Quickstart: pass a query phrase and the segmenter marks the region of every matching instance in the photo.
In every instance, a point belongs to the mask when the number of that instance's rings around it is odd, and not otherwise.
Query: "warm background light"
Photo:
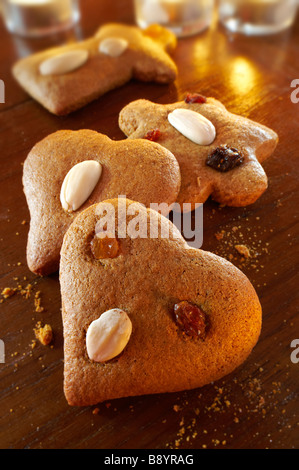
[[[232,89],[237,93],[241,95],[245,95],[249,93],[253,90],[256,85],[258,81],[258,72],[254,64],[246,58],[238,56],[231,61],[230,71],[228,75],[228,80]]]

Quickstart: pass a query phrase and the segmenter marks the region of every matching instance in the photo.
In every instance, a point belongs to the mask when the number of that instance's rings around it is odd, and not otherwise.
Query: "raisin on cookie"
[[[66,231],[78,213],[90,205],[108,198],[114,198],[122,195],[139,201],[148,207],[150,203],[165,204],[164,209],[169,211],[176,199],[180,188],[180,170],[175,157],[167,150],[155,143],[144,140],[135,140],[112,141],[106,136],[90,130],[60,131],[50,135],[34,146],[24,163],[23,174],[23,185],[31,216],[27,247],[27,261],[30,270],[43,276],[58,270],[61,245]]]
[[[158,25],[154,25],[143,31],[137,27],[113,23],[102,26],[94,36],[84,41],[49,49],[29,56],[18,61],[13,68],[13,75],[21,86],[36,100],[51,112],[57,115],[65,115],[82,107],[111,90],[121,86],[133,78],[143,81],[154,81],[160,83],[169,83],[175,80],[177,73],[177,69],[175,64],[168,54],[176,47],[176,39],[173,33]]]
[[[66,233],[61,252],[60,275],[64,332],[64,392],[69,404],[83,406],[121,397],[178,391],[200,387],[218,379],[231,372],[247,358],[258,339],[261,327],[261,307],[254,289],[244,274],[229,262],[211,253],[189,247],[173,224],[164,216],[133,201],[115,199],[95,204],[80,213]],[[133,237],[137,227],[135,216],[146,229],[148,237]],[[155,223],[158,228],[159,237],[149,238],[150,231]],[[102,252],[96,256],[91,243],[100,243]],[[102,218],[109,228],[104,236],[101,230]],[[117,247],[112,256],[109,247],[113,240]],[[124,207],[127,214],[125,221],[119,214],[124,214]],[[162,237],[168,231],[169,237]]]
[[[179,162],[181,172],[182,182],[178,202],[182,205],[186,203],[192,203],[192,209],[199,203],[204,203],[209,196],[219,203],[231,206],[241,207],[254,203],[267,188],[267,177],[260,163],[270,156],[275,149],[278,139],[277,134],[270,129],[249,119],[230,113],[221,102],[213,98],[207,98],[198,94],[187,94],[185,101],[164,105],[156,104],[146,100],[138,100],[130,103],[120,112],[119,123],[121,129],[130,139],[143,138],[154,140],[172,152]]]

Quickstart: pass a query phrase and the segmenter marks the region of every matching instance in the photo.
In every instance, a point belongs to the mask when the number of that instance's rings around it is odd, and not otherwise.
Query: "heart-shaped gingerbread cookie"
[[[167,203],[171,207],[178,195],[180,184],[180,173],[178,163],[171,153],[159,145],[145,140],[133,141],[112,141],[106,136],[90,130],[59,131],[47,137],[36,145],[29,154],[24,164],[23,183],[31,217],[27,248],[27,260],[30,270],[41,275],[46,275],[58,270],[60,251],[64,234],[78,213],[90,205],[100,201],[122,195],[139,201],[148,207],[152,203]]]
[[[146,100],[139,100],[132,102],[121,111],[119,118],[119,125],[123,132],[131,139],[148,137],[156,141],[172,152],[179,162],[182,180],[178,202],[182,205],[186,203],[192,203],[194,208],[197,203],[204,203],[209,196],[219,203],[231,206],[244,206],[254,203],[267,188],[267,177],[260,163],[272,154],[277,144],[278,138],[277,134],[267,127],[246,118],[230,113],[221,102],[213,98],[206,98],[198,94],[188,94],[184,101],[166,105],[156,104]]]
[[[199,387],[216,380],[231,372],[247,358],[259,337],[261,325],[261,307],[254,289],[244,274],[227,261],[211,253],[190,248],[172,223],[155,211],[128,200],[120,199],[103,202],[92,206],[79,214],[65,235],[61,253],[60,276],[64,333],[64,389],[68,403],[72,405],[90,405],[110,399],[136,395],[178,391]],[[153,225],[158,229],[159,236],[149,237]],[[142,237],[133,237],[136,231],[144,230]],[[104,224],[107,236],[102,237]]]

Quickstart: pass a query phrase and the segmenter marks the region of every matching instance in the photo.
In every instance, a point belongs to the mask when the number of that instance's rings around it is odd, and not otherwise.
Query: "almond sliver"
[[[61,188],[60,199],[63,209],[69,212],[73,212],[80,208],[92,193],[100,178],[102,171],[102,165],[96,161],[88,160],[77,164],[69,171],[64,180]]]
[[[47,59],[40,64],[39,68],[41,75],[45,76],[50,75],[57,75],[69,73],[75,70],[84,65],[88,58],[89,54],[87,50],[82,49],[78,49],[63,53],[59,55]]]
[[[168,120],[171,125],[183,135],[190,140],[195,143],[199,145],[209,145],[215,140],[216,134],[216,130],[213,124],[209,120],[199,113],[194,111],[182,108],[176,109],[168,115]]]

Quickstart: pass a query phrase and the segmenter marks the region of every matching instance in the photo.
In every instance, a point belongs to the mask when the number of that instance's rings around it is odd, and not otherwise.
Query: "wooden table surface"
[[[15,60],[31,52],[68,40],[89,37],[103,23],[111,21],[134,23],[132,2],[127,0],[114,2],[83,0],[82,19],[73,32],[60,36],[38,40],[25,40],[9,34],[0,22],[0,77],[6,84],[6,103],[0,105],[1,190],[0,289],[20,287],[15,295],[7,299],[1,298],[0,337],[5,345],[5,363],[0,365],[0,448],[13,448],[191,449],[212,448],[298,448],[298,377],[299,365],[291,361],[291,341],[299,337],[298,304],[298,245],[298,192],[299,104],[291,103],[292,79],[299,78],[298,56],[299,50],[299,18],[292,30],[272,37],[256,38],[230,36],[214,21],[211,29],[197,36],[179,41],[174,57],[179,69],[178,79],[170,86],[132,82],[67,117],[54,117],[30,98],[15,82],[11,75],[11,67]],[[254,119],[276,130],[281,140],[274,155],[263,165],[269,177],[269,189],[255,204],[246,208],[221,207],[209,200],[204,206],[204,239],[203,248],[224,256],[241,268],[255,286],[263,308],[263,328],[259,342],[245,364],[223,380],[200,389],[179,393],[120,399],[94,407],[74,408],[68,406],[63,394],[63,341],[58,274],[45,278],[35,277],[27,268],[25,254],[29,215],[22,189],[22,165],[33,144],[58,129],[90,128],[101,132],[116,140],[125,138],[118,127],[118,112],[130,101],[143,97],[161,103],[175,102],[183,97],[186,91],[198,91],[205,95],[217,97],[232,111]],[[37,321],[51,324],[55,335],[52,347],[31,346]],[[244,261],[233,247],[237,244],[246,244],[251,249],[252,257]],[[43,312],[35,312],[35,294],[40,296]],[[33,287],[31,296],[27,299],[23,291],[30,283]]]

